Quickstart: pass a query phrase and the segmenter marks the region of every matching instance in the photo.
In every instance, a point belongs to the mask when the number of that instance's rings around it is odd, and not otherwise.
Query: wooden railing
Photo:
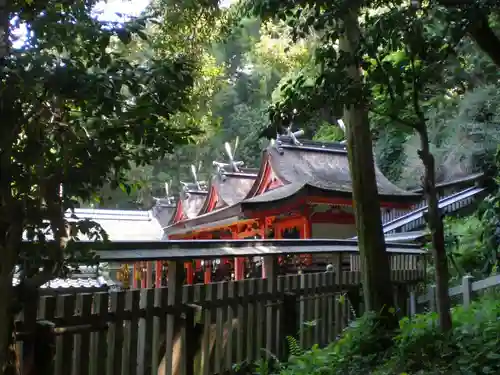
[[[481,173],[478,173],[470,176],[446,183],[437,184],[438,197],[440,200],[456,194],[473,186],[480,186],[485,176]],[[412,210],[405,210],[395,209],[388,211],[382,213],[382,222],[385,224],[397,219],[413,211],[426,207],[427,203],[425,199],[422,199],[419,203],[413,206]],[[455,206],[449,210],[452,212],[456,209],[460,209],[472,203],[474,199],[470,199],[465,201],[451,203]],[[422,188],[414,191],[416,193],[423,194]],[[423,224],[421,222],[414,226],[415,227]],[[409,230],[413,230],[411,227]]]
[[[402,233],[418,229],[426,225],[425,214],[427,211],[427,206],[426,204],[405,214],[400,215],[393,220],[384,222],[383,229],[384,233],[393,233],[397,232]],[[486,193],[486,189],[481,187],[471,187],[460,192],[444,197],[439,200],[439,207],[443,213],[450,214],[469,206],[479,198]]]
[[[361,274],[356,268],[342,271],[341,263],[343,258],[357,258],[357,251],[344,249],[351,241],[346,241],[343,248],[329,249],[334,271],[317,273],[281,276],[277,274],[276,256],[286,253],[283,247],[265,247],[262,241],[258,245],[247,241],[233,248],[213,248],[195,256],[195,243],[185,255],[177,249],[159,251],[150,247],[151,254],[145,259],[161,259],[168,261],[169,276],[166,287],[130,290],[117,292],[41,297],[37,305],[28,306],[24,314],[24,322],[17,325],[22,337],[29,337],[35,321],[46,320],[54,325],[53,333],[57,336],[53,370],[47,374],[96,374],[154,375],[158,374],[215,374],[230,370],[234,364],[253,361],[272,354],[285,359],[288,346],[286,337],[295,337],[304,349],[316,344],[325,345],[334,340],[353,317],[361,312],[359,293]],[[267,270],[267,278],[194,285],[183,285],[183,259],[228,256],[248,256],[259,250]],[[400,246],[397,253],[394,246],[389,254],[393,268],[392,274],[398,299],[404,304],[408,297],[405,287],[421,281],[424,276],[423,252],[413,247]],[[123,249],[121,253],[101,250],[100,254],[106,262],[135,260],[131,250]],[[326,242],[316,244],[316,249],[306,248],[308,253],[326,246],[341,246]],[[293,247],[291,241],[288,248],[291,254],[304,251],[304,247]],[[199,353],[203,353],[204,361],[198,361]]]
[[[474,293],[495,287],[500,286],[500,275],[496,275],[474,282],[473,276],[463,276],[461,284],[449,289],[448,293],[451,298],[458,296],[461,296],[461,305],[468,307],[473,299]],[[414,292],[410,292],[410,307],[409,309],[411,316],[423,310],[436,311],[436,295],[435,284],[428,287],[425,295],[417,296]]]
[[[325,265],[332,264],[339,260],[339,269],[346,271],[359,271],[359,262],[358,245],[356,240],[325,240],[307,239],[293,240],[284,239],[280,240],[239,240],[229,241],[215,240],[181,241],[137,242],[114,242],[111,247],[103,248],[99,245],[96,252],[102,262],[107,262],[111,264],[127,264],[131,266],[140,262],[143,271],[141,276],[143,287],[160,287],[165,285],[165,280],[160,276],[163,265],[169,260],[173,260],[185,262],[200,259],[206,262],[216,258],[235,259],[262,257],[263,258],[270,257],[274,259],[280,256],[291,255],[312,254],[315,263]],[[423,269],[424,253],[418,245],[397,243],[387,243],[387,252],[394,270],[418,271]],[[263,262],[263,268],[262,275],[266,274],[266,262]]]

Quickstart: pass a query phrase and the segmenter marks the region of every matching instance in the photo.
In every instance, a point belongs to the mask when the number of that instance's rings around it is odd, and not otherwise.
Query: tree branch
[[[418,75],[416,70],[415,61],[415,55],[407,50],[406,49],[406,53],[410,56],[410,64],[412,72],[412,102],[414,110],[419,122],[414,123],[414,128],[422,137],[422,133],[426,133],[425,124],[426,120],[423,112],[420,105],[420,87]]]
[[[389,118],[394,121],[399,123],[402,125],[410,127],[411,129],[415,129],[415,125],[413,122],[405,120],[394,114],[390,113],[384,113],[375,109],[371,108],[370,107],[369,111],[380,116],[388,117]]]
[[[438,0],[439,4],[450,10],[464,8],[475,13],[471,16],[466,14],[465,18],[470,22],[468,32],[471,37],[483,52],[487,54],[496,65],[500,67],[500,39],[491,28],[488,21],[488,14],[483,11],[486,7],[494,8],[498,7],[497,1],[489,1],[481,4],[484,9],[477,9],[477,3],[473,0]]]
[[[488,20],[487,15],[482,14],[472,20],[470,25],[468,31],[471,37],[476,43],[483,52],[486,53],[497,66],[500,67],[500,39],[495,33],[490,26]]]
[[[377,65],[381,70],[385,81],[388,92],[392,102],[394,103],[396,102],[394,90],[393,90],[389,75],[383,66],[382,62],[379,57],[377,53],[374,53],[373,56],[376,61]],[[367,50],[368,44],[366,43],[366,39],[362,36],[362,33],[360,33],[361,37],[360,38],[360,44],[364,46]]]

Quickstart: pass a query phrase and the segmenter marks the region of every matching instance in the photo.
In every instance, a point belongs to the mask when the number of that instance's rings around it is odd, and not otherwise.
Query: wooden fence
[[[168,288],[146,289],[104,293],[52,296],[40,297],[37,318],[53,322],[56,327],[56,355],[54,363],[54,374],[60,375],[93,374],[155,374],[161,361],[160,344],[169,329],[168,318],[178,318],[186,331],[183,346],[196,346],[196,342],[191,342],[195,320],[204,325],[202,348],[205,353],[212,351],[212,360],[204,363],[201,369],[187,369],[189,363],[194,363],[193,356],[186,351],[182,353],[182,373],[214,374],[229,370],[233,364],[255,360],[271,353],[280,357],[286,352],[286,336],[295,336],[304,349],[315,343],[324,345],[332,341],[345,328],[352,316],[347,293],[349,285],[341,286],[335,283],[335,273],[326,273],[277,277],[275,281],[268,279],[253,279],[242,281],[183,286],[181,305],[172,307],[167,303],[171,298]],[[237,319],[239,324],[234,330],[223,330],[233,319]],[[201,315],[194,306],[200,306]],[[170,356],[169,361],[176,361]]]
[[[287,355],[288,337],[295,337],[302,348],[308,348],[314,344],[325,345],[334,340],[353,317],[353,311],[361,314],[359,256],[354,241],[308,241],[304,244],[296,241],[284,241],[278,245],[261,241],[251,245],[248,241],[224,247],[216,243],[178,244],[178,248],[156,249],[159,244],[148,245],[154,249],[138,251],[135,243],[127,250],[101,253],[107,261],[133,262],[139,258],[151,260],[158,259],[168,262],[168,277],[166,286],[114,292],[45,296],[27,306],[18,328],[24,337],[29,337],[37,322],[46,321],[51,322],[56,338],[54,360],[48,375],[95,375],[218,374],[230,370],[235,363],[250,362],[274,355],[282,359]],[[184,285],[184,263],[186,259],[207,259],[229,255],[234,257],[262,255],[267,277],[207,284]],[[392,245],[387,249],[398,299],[405,306],[408,296],[406,287],[423,280],[425,271],[424,253],[415,246]],[[334,271],[308,274],[278,275],[278,255],[311,252],[317,254],[328,251]],[[345,259],[351,259],[348,268],[342,266]]]
[[[37,319],[50,321],[56,327],[53,332],[57,335],[53,375],[99,375],[103,374],[150,375],[156,374],[163,355],[160,346],[165,341],[165,374],[212,374],[223,373],[237,363],[250,362],[272,354],[284,359],[287,353],[287,336],[295,337],[302,348],[309,348],[314,344],[325,345],[334,340],[353,318],[353,311],[359,307],[359,300],[351,304],[352,296],[359,296],[359,273],[344,272],[340,275],[332,272],[285,276],[273,278],[183,286],[180,301],[173,303],[178,297],[167,288],[144,289],[105,293],[51,296],[41,297],[37,308]],[[201,363],[195,359],[198,347],[194,323],[203,323],[201,349],[206,359]],[[179,349],[173,339],[177,330],[181,332],[180,345],[182,349],[177,358],[175,352]],[[234,319],[239,323],[234,329],[225,329]]]
[[[463,306],[468,307],[473,299],[474,293],[494,287],[500,286],[500,275],[496,275],[474,282],[473,276],[463,276],[461,284],[449,289],[449,296],[452,298],[457,296],[461,296],[461,303]],[[431,311],[436,311],[436,294],[435,285],[432,285],[427,288],[426,294],[417,297],[414,292],[410,292],[409,305],[410,315],[413,315],[425,308]]]

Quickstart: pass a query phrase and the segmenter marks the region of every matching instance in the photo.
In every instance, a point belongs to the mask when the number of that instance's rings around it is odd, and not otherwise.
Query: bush
[[[386,345],[388,337],[380,336],[375,315],[368,315],[358,320],[354,326],[346,330],[340,340],[322,349],[315,347],[299,356],[292,356],[288,363],[281,366],[280,375],[309,375],[316,374],[341,375],[360,374],[386,375],[481,374],[500,374],[500,301],[497,293],[483,298],[466,309],[462,307],[455,308],[452,313],[454,324],[452,332],[443,335],[437,328],[437,315],[433,313],[423,314],[401,320],[399,331],[395,337],[390,338],[390,345]]]

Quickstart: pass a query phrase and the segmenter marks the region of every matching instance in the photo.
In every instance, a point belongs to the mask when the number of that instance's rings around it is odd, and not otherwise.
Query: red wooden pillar
[[[146,280],[147,274],[146,276],[147,272],[148,271],[144,272],[144,267],[141,267],[141,288],[147,288]]]
[[[301,232],[300,230],[301,239],[307,239],[312,237],[312,231],[311,224],[309,218],[310,217],[309,212],[309,206],[305,211],[305,216],[302,217],[302,221],[303,223]],[[307,266],[309,266],[313,264],[312,254],[305,254],[304,257],[304,261]]]
[[[204,284],[208,284],[211,283],[212,273],[212,267],[211,260],[209,261],[205,260],[204,263],[205,268],[204,275]]]
[[[245,258],[239,257],[240,258],[236,258],[236,262],[234,270],[234,279],[237,280],[245,280]]]
[[[275,222],[274,225],[274,239],[282,239],[282,235],[281,228],[278,223]],[[283,260],[283,256],[279,256],[278,259],[278,264],[282,264],[281,263]]]
[[[133,266],[133,289],[138,288],[139,272],[139,270],[138,263],[134,263]]]
[[[160,288],[162,285],[162,280],[163,266],[162,261],[156,261],[155,268],[155,286],[156,288]]]
[[[145,265],[144,262],[141,266],[141,288],[148,288],[152,286],[152,262],[148,261],[147,261]]]
[[[259,219],[259,226],[261,234],[261,238],[264,239],[266,238],[267,228],[267,221],[266,217]],[[267,278],[266,265],[266,263],[263,258],[261,269],[261,272],[262,270],[261,276],[263,279]]]
[[[245,262],[245,258],[240,257],[236,257],[238,258],[235,258],[234,272],[235,280],[244,280]]]
[[[186,275],[186,282],[188,285],[192,285],[194,280],[193,265],[192,261],[185,263]]]
[[[234,272],[235,280],[244,280],[245,276],[245,258],[241,257],[238,257],[234,258]],[[231,228],[232,238],[236,240],[238,239],[238,227],[237,225]]]

